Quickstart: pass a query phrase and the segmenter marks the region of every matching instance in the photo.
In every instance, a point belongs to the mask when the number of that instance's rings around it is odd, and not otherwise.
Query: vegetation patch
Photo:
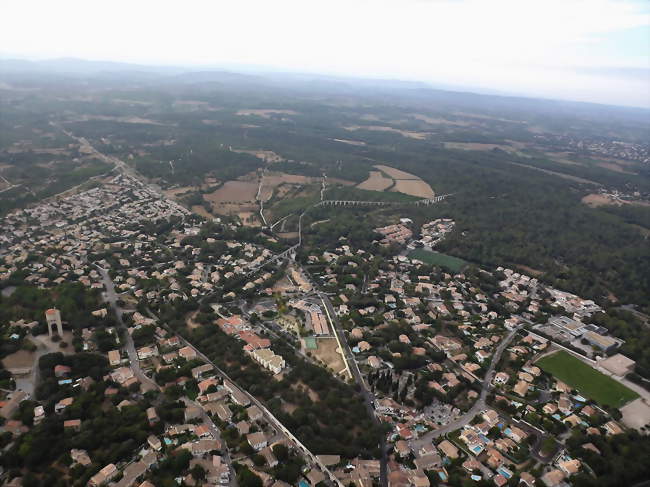
[[[638,394],[621,384],[599,372],[575,357],[564,351],[560,351],[542,358],[536,363],[541,369],[579,391],[583,395],[603,405],[608,405],[618,408],[630,401],[639,398]]]
[[[441,267],[453,272],[456,273],[460,272],[467,264],[467,262],[459,258],[436,252],[428,251],[421,249],[417,249],[409,253],[408,258],[417,259],[427,264]]]

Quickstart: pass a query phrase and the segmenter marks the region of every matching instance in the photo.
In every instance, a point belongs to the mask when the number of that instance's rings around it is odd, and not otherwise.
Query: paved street
[[[510,331],[506,336],[499,344],[496,349],[489,367],[482,384],[480,396],[471,409],[461,417],[435,430],[431,431],[412,441],[411,445],[414,451],[418,451],[422,446],[430,444],[434,439],[461,428],[472,421],[473,418],[482,411],[486,409],[486,400],[488,393],[491,388],[492,380],[494,376],[496,367],[500,360],[502,354],[512,340],[519,328]]]
[[[135,375],[141,383],[143,392],[151,390],[160,390],[159,386],[151,379],[146,375],[140,366],[135,347],[131,335],[127,332],[124,333],[125,346],[130,361],[130,365]],[[123,321],[122,316],[123,311],[117,303],[118,298],[115,289],[114,284],[107,270],[95,264],[102,278],[102,281],[106,290],[102,293],[104,300],[108,303],[115,313],[118,321],[121,327],[126,330],[126,327]]]
[[[229,487],[238,487],[238,484],[235,472],[232,466],[232,461],[230,457],[229,451],[224,440],[221,437],[221,433],[218,427],[214,423],[211,418],[201,406],[187,397],[182,397],[181,400],[188,406],[192,405],[198,407],[201,412],[201,418],[208,427],[213,437],[221,442],[222,446],[223,455],[223,459],[228,466],[229,467],[230,477]]]

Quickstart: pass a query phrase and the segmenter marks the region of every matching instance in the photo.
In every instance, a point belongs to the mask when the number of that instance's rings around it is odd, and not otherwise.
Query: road
[[[141,383],[143,391],[152,390],[161,390],[156,382],[148,377],[140,367],[139,362],[133,341],[129,333],[125,332],[125,346],[131,362],[131,367],[135,375]],[[117,295],[115,291],[114,284],[107,270],[95,264],[101,276],[106,290],[103,294],[106,302],[111,306],[117,317],[119,323],[124,329],[126,327],[122,319],[122,310],[117,303]],[[180,399],[187,405],[193,405],[199,408],[202,420],[209,428],[214,438],[225,444],[221,438],[220,431],[203,408],[195,402],[186,397]],[[227,448],[224,448],[225,453],[224,457],[229,467],[230,473],[230,487],[238,487],[235,473],[232,467],[231,460]]]
[[[366,383],[347,341],[347,337],[340,327],[340,323],[338,317],[328,296],[319,291],[317,293],[322,303],[336,337],[343,356],[345,361],[348,372],[354,379],[359,388],[369,415],[377,426],[382,426],[377,416],[374,405],[375,398]],[[380,461],[380,483],[382,487],[388,487],[388,474],[386,437],[382,433],[380,441],[380,447],[382,454]],[[315,287],[313,280],[311,285]]]
[[[159,320],[153,312],[149,312],[158,320],[158,325],[167,330],[169,333],[178,337],[183,345],[191,348],[195,351],[196,355],[207,363],[213,366],[215,371],[222,379],[230,382],[246,395],[251,403],[259,407],[268,423],[277,431],[281,431],[287,438],[297,446],[298,450],[307,456],[314,464],[318,466],[325,475],[338,487],[344,487],[337,477],[310,451],[268,410],[264,404],[244,389],[238,386],[236,382],[230,378],[226,372],[224,371],[208,357],[204,354],[195,346],[181,335],[180,335]]]
[[[107,270],[94,263],[100,273],[105,290],[102,294],[104,301],[108,303],[115,313],[119,324],[125,331],[124,336],[125,346],[134,374],[141,384],[144,392],[151,390],[161,390],[157,383],[146,375],[140,366],[136,350],[131,335],[128,333],[127,328],[123,321],[122,316],[123,311],[117,303],[118,298],[115,289],[114,284]]]
[[[230,474],[230,480],[228,485],[231,487],[238,487],[238,484],[236,474],[232,466],[232,461],[227,447],[225,442],[221,437],[221,433],[218,427],[215,425],[210,416],[199,404],[186,397],[182,397],[181,400],[188,406],[194,406],[199,408],[202,421],[207,425],[213,437],[217,440],[219,440],[224,447],[222,450],[224,453],[223,458],[228,466]]]
[[[473,418],[482,411],[486,409],[486,402],[487,396],[492,385],[492,380],[494,376],[496,367],[499,362],[504,350],[505,350],[519,329],[519,326],[508,334],[499,344],[496,349],[489,367],[482,384],[480,396],[471,409],[461,417],[435,430],[431,431],[412,441],[411,444],[413,451],[418,451],[422,446],[431,444],[432,440],[446,434],[461,428],[472,421]]]

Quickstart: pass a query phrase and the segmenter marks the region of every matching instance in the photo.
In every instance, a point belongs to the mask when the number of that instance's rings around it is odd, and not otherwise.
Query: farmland
[[[380,171],[371,171],[368,179],[356,186],[360,189],[370,190],[377,191],[383,191],[387,189],[395,182],[390,178],[385,177]]]
[[[409,257],[420,260],[425,263],[442,267],[456,273],[461,271],[467,264],[467,262],[461,259],[441,253],[423,250],[421,249],[417,249],[409,253]]]
[[[619,408],[630,401],[639,397],[636,393],[621,384],[599,372],[577,358],[564,351],[560,351],[542,358],[536,363],[541,369],[579,391],[583,395],[603,405],[607,405]]]
[[[401,170],[384,165],[375,165],[374,167],[379,171],[370,171],[369,177],[356,187],[360,189],[378,191],[387,191],[396,192],[422,198],[431,198],[436,195],[430,185],[417,176]]]

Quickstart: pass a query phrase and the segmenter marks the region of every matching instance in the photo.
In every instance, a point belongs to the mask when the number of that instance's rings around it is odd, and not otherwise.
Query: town
[[[63,457],[51,458],[60,474],[90,486],[148,487],[170,479],[190,485],[311,485],[404,486],[457,485],[467,479],[487,485],[570,486],[573,478],[596,478],[605,438],[649,428],[649,391],[626,378],[636,364],[617,350],[625,343],[592,320],[604,310],[592,301],[549,286],[517,270],[502,267],[451,272],[405,251],[385,257],[387,247],[433,250],[456,227],[453,219],[437,219],[418,227],[406,216],[377,229],[374,246],[360,249],[341,238],[340,245],[299,258],[272,259],[287,248],[271,233],[251,232],[227,217],[206,221],[129,174],[117,174],[87,190],[8,214],[1,223],[3,299],[14,300],[13,313],[2,326],[13,347],[3,362],[2,440],[11,465],[22,455],[36,464],[48,456],[34,454],[32,442],[58,432]],[[355,414],[370,414],[368,437],[341,450],[332,447],[347,438],[349,431],[337,432],[326,416],[316,417],[311,408],[335,415],[326,388],[358,396]],[[22,296],[18,278],[38,287],[40,295]],[[89,436],[105,435],[113,445],[109,451]],[[126,450],[120,449],[121,428],[130,429]],[[102,424],[93,413],[100,408],[109,418]],[[304,430],[314,420],[321,433]],[[17,474],[5,485],[21,485]],[[582,376],[569,374],[566,367],[582,371]],[[108,424],[123,424],[114,431],[105,430]]]

